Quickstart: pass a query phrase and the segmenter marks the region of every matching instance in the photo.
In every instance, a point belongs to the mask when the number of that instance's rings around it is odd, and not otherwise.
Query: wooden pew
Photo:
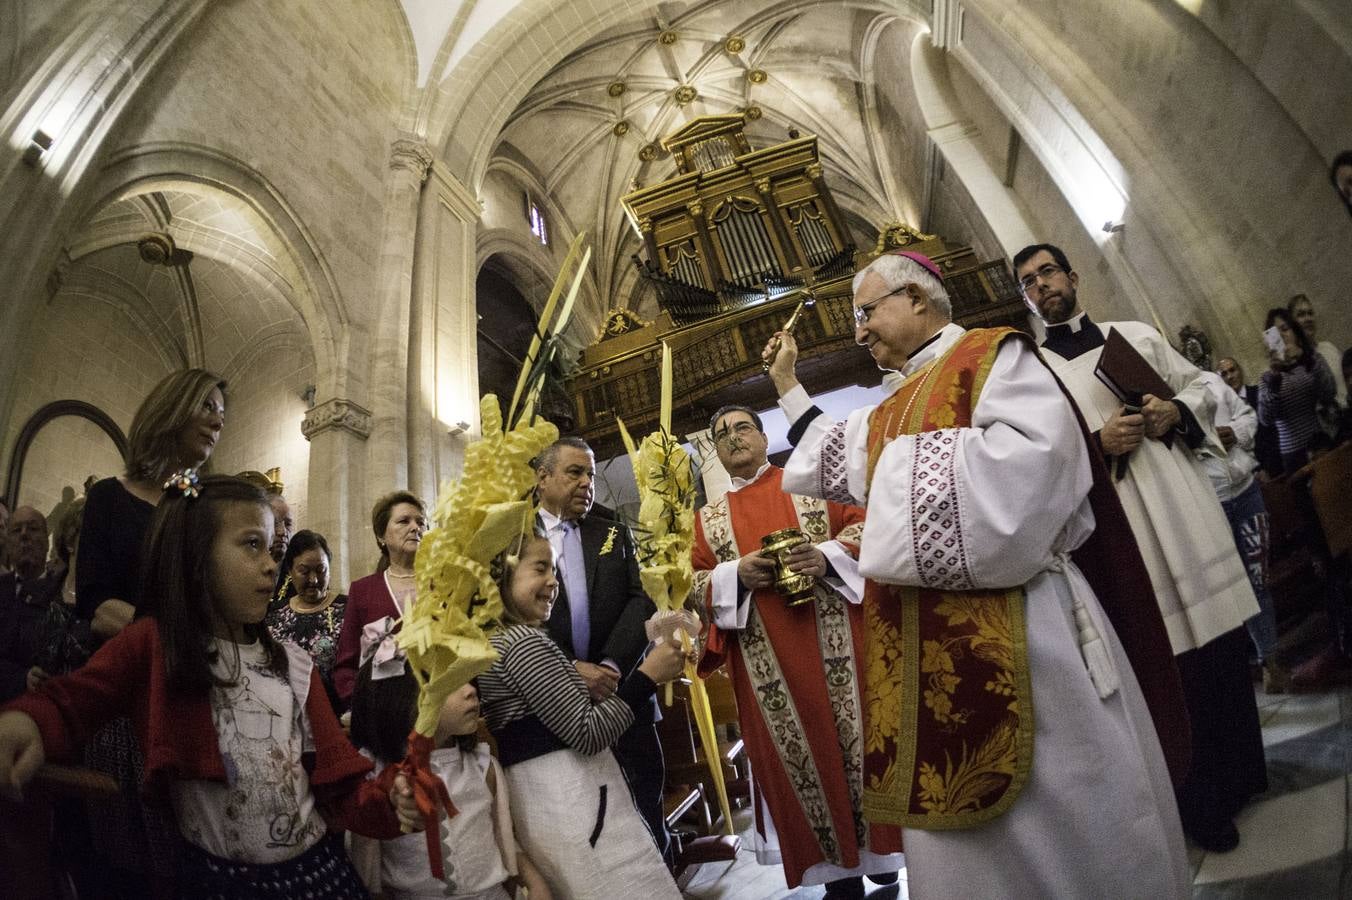
[[[740,847],[740,838],[721,833],[721,814],[715,822],[710,811],[717,801],[699,748],[698,733],[690,710],[688,685],[678,681],[673,687],[673,703],[669,706],[662,704],[662,719],[656,726],[663,750],[666,772],[664,804],[669,829],[675,842],[676,875],[678,884],[686,883],[700,864],[734,859]],[[693,831],[685,831],[680,825],[691,820]],[[664,691],[659,691],[659,698],[664,697]]]
[[[43,766],[25,791],[23,800],[0,799],[0,892],[11,900],[56,900],[73,892],[67,873],[61,870],[60,861],[53,866],[54,818],[54,802],[60,798],[88,799],[115,796],[118,792],[117,782],[109,776],[84,768],[48,764]]]
[[[1310,491],[1314,506],[1330,556],[1334,560],[1347,555],[1352,551],[1352,503],[1349,503],[1348,493],[1352,488],[1352,443],[1347,443],[1318,457],[1310,466]]]

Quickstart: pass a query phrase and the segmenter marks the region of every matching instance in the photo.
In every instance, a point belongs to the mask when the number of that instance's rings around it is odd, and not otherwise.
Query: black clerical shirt
[[[1047,334],[1043,346],[1069,361],[1081,355],[1104,345],[1105,337],[1098,325],[1091,320],[1087,313],[1082,312],[1063,323],[1047,326]]]
[[[1093,322],[1086,312],[1081,312],[1063,323],[1048,326],[1046,338],[1041,345],[1067,360],[1072,360],[1105,344],[1105,336],[1099,326]],[[1182,437],[1187,446],[1195,450],[1200,445],[1206,435],[1190,409],[1179,400],[1172,400],[1180,415],[1180,421],[1174,428]],[[1094,434],[1096,439],[1101,439],[1097,430]]]

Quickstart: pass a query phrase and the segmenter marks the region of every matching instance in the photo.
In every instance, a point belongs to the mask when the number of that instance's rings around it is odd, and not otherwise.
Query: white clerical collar
[[[1082,311],[1064,322],[1052,327],[1067,327],[1071,333],[1079,333],[1085,325],[1085,320],[1086,312]]]
[[[771,465],[767,460],[750,479],[745,479],[738,476],[732,476],[729,492],[735,492],[756,482],[770,469]]]
[[[954,323],[950,322],[937,332],[928,342],[924,344],[908,358],[906,363],[900,371],[903,376],[909,375],[940,356],[953,346],[966,331],[963,327]]]

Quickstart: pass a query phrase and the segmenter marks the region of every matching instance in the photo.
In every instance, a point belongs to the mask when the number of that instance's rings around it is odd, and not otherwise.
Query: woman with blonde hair
[[[125,474],[96,482],[88,491],[81,537],[81,553],[77,579],[77,612],[92,621],[96,636],[106,639],[121,630],[133,617],[138,599],[137,573],[140,545],[168,477],[179,469],[204,467],[219,438],[225,419],[225,380],[204,369],[185,369],[170,374],[155,386],[132,418]]]
[[[200,469],[207,463],[220,436],[225,420],[225,380],[205,369],[191,368],[172,372],[153,388],[133,417],[124,474],[95,482],[87,491],[76,569],[76,614],[91,621],[95,639],[108,640],[130,624],[141,601],[139,580],[141,547],[169,476],[184,468]],[[159,893],[175,876],[178,839],[175,828],[159,808],[142,802],[139,793],[143,762],[128,718],[118,718],[98,732],[87,745],[86,764],[117,779],[122,789],[120,797],[88,805],[107,896],[144,897]]]

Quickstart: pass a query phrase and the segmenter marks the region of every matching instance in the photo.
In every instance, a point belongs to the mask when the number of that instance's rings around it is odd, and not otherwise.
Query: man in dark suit
[[[48,530],[45,518],[32,506],[19,506],[6,525],[6,536],[14,567],[13,571],[0,574],[0,702],[10,700],[39,685],[50,674],[37,664],[49,603],[59,601],[61,580],[47,573],[45,567],[48,545]]]
[[[559,572],[559,593],[546,630],[575,664],[595,702],[608,697],[639,662],[648,645],[644,622],[655,612],[655,606],[642,590],[634,542],[628,527],[618,522],[589,515],[594,499],[595,461],[590,447],[581,438],[562,438],[543,451],[537,461],[537,492],[540,504],[539,522],[554,548]],[[663,812],[664,763],[655,728],[658,713],[655,697],[646,714],[638,717],[613,748],[628,781],[638,810],[649,824],[659,851],[667,859],[669,843]]]

